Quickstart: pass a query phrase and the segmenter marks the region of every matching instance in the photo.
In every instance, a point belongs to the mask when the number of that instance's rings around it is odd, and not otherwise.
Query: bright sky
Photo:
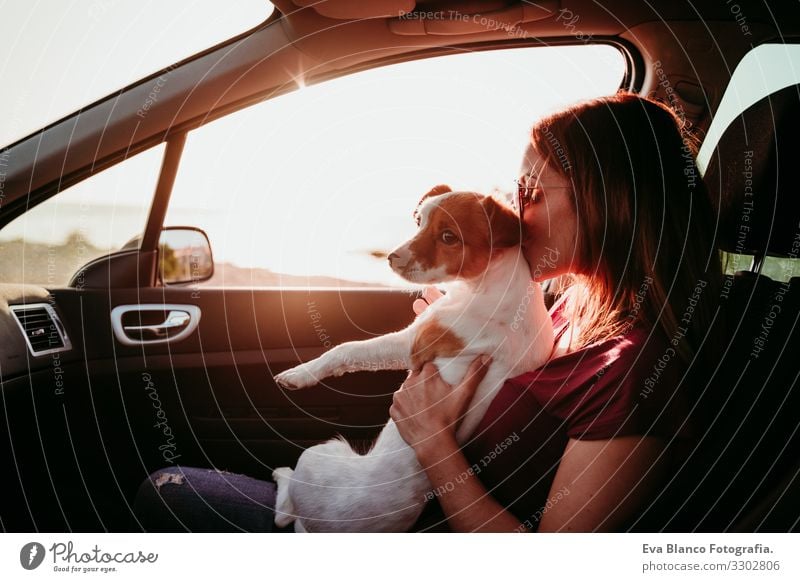
[[[388,284],[401,284],[383,261],[370,256],[370,250],[389,251],[413,234],[412,211],[420,196],[436,183],[485,192],[495,188],[511,191],[531,124],[541,115],[583,98],[613,93],[621,82],[624,64],[619,52],[609,47],[583,45],[572,47],[531,48],[464,54],[395,65],[304,88],[224,118],[189,134],[166,224],[199,226],[208,232],[217,260],[300,275],[312,274]],[[0,61],[0,77],[16,90],[0,92],[0,107],[12,111],[11,120],[0,128],[0,143],[7,142],[68,113],[103,94],[222,39],[210,37],[221,29],[229,36],[253,26],[268,15],[262,0],[241,1],[241,13],[219,12],[217,2],[182,3],[100,2],[0,2],[0,34],[12,46]],[[26,216],[22,222],[3,231],[2,238],[19,235],[57,243],[78,226],[99,246],[123,244],[142,228],[161,152],[152,150],[76,186]],[[193,45],[183,46],[169,35],[194,28]]]
[[[251,28],[265,20],[274,9],[267,0],[237,0],[226,4],[223,11],[218,0],[0,0],[0,37],[4,46],[0,58],[0,77],[3,89],[0,93],[0,110],[3,114],[3,122],[0,126],[0,146],[7,145],[128,84]]]

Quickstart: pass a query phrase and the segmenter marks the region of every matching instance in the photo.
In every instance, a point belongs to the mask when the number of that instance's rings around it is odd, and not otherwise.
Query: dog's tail
[[[274,521],[277,526],[282,528],[287,526],[294,522],[296,515],[294,506],[291,499],[290,488],[291,480],[294,470],[288,467],[282,467],[274,470],[272,475],[277,485],[277,491],[274,512],[275,510],[275,517]]]

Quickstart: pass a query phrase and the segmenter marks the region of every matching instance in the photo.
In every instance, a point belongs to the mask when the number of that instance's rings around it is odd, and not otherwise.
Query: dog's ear
[[[491,196],[486,196],[480,201],[489,223],[491,242],[492,248],[508,248],[520,245],[522,237],[522,224],[517,214],[509,207],[503,204]]]
[[[435,186],[428,192],[424,195],[420,201],[421,202],[428,197],[430,197],[446,193],[452,191],[451,186],[440,184]]]
[[[419,209],[425,200],[431,197],[447,193],[453,190],[447,185],[440,184],[433,187],[432,189],[422,196],[415,209],[413,215],[416,222],[419,227],[420,221]]]

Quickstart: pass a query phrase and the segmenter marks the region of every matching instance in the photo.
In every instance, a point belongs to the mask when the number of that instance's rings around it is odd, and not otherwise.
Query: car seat
[[[799,334],[800,277],[776,280],[759,273],[767,256],[784,257],[796,262],[800,253],[800,201],[797,171],[800,166],[800,85],[792,85],[761,99],[734,119],[719,140],[704,177],[719,211],[717,238],[720,248],[726,252],[754,256],[750,270],[726,276],[719,301],[719,309],[709,337],[715,338],[700,349],[681,388],[689,393],[695,406],[693,413],[698,435],[692,449],[672,467],[670,482],[629,528],[635,531],[797,531],[800,518],[800,341]]]

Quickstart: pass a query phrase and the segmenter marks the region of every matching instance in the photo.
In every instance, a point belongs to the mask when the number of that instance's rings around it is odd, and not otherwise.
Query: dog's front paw
[[[311,371],[310,367],[305,363],[280,373],[274,377],[275,382],[283,388],[291,390],[301,389],[318,384],[321,379]]]

